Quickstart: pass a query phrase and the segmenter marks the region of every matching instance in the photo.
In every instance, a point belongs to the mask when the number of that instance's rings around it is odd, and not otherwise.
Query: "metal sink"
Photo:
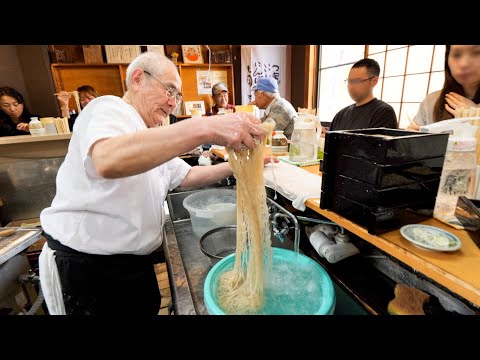
[[[191,194],[205,189],[188,190],[172,192],[167,195],[167,217],[165,225],[166,236],[163,245],[170,281],[175,314],[207,314],[203,299],[203,286],[207,275],[212,266],[210,260],[200,249],[200,238],[193,232],[189,213],[183,206],[183,200]],[[276,207],[276,203],[268,199],[272,222],[272,246],[294,250],[295,233],[299,233],[297,221],[286,215],[280,209]],[[232,189],[232,186],[221,187]],[[281,213],[285,216],[277,215]]]

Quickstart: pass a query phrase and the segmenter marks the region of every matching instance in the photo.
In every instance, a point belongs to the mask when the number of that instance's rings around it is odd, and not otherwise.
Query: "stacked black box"
[[[325,153],[322,168],[322,185],[320,205],[321,209],[329,209],[367,228],[370,234],[379,234],[400,227],[406,223],[417,222],[429,217],[434,206],[448,141],[448,134],[434,134],[383,128],[335,131],[327,132],[325,144]]]

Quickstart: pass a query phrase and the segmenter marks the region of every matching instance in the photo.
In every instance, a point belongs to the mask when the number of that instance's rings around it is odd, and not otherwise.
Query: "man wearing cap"
[[[225,110],[230,110],[235,113],[235,109],[234,105],[228,104],[229,98],[229,93],[227,88],[224,83],[216,83],[212,88],[212,94],[215,105],[212,108],[212,115],[215,115],[225,113]]]
[[[255,99],[252,103],[261,109],[265,109],[264,115],[261,119],[262,122],[271,117],[276,123],[274,130],[283,130],[286,137],[290,140],[294,126],[294,118],[298,116],[298,115],[293,106],[285,99],[280,96],[278,89],[278,82],[273,78],[259,78],[256,85],[252,86],[252,91],[254,91]]]

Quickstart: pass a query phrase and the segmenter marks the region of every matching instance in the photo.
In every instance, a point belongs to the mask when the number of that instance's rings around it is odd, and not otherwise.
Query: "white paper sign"
[[[242,104],[247,104],[255,98],[251,90],[252,86],[256,84],[259,78],[264,77],[272,77],[276,79],[278,83],[280,95],[286,97],[286,55],[287,45],[241,45],[241,74]]]
[[[224,83],[228,88],[227,74],[227,70],[213,71],[203,71],[197,70],[196,75],[197,73],[197,90],[198,94],[205,94],[212,95],[212,86],[220,82]]]

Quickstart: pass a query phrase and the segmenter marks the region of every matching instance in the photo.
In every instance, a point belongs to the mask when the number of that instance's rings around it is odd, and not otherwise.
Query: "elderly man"
[[[276,123],[275,130],[283,130],[286,137],[290,140],[294,126],[294,118],[298,116],[298,115],[293,106],[285,99],[280,96],[277,81],[273,78],[259,78],[256,85],[252,86],[252,91],[254,91],[255,99],[250,103],[257,106],[261,109],[266,109],[261,120],[262,122],[271,117]]]
[[[224,83],[216,83],[212,88],[212,96],[215,104],[212,108],[212,115],[223,114],[227,112],[224,110],[230,110],[235,113],[235,106],[228,103],[229,99],[229,93],[227,88]]]
[[[67,155],[58,172],[56,194],[51,206],[41,211],[40,218],[47,241],[40,256],[40,278],[50,314],[114,314],[157,315],[160,305],[160,295],[150,254],[162,244],[165,216],[163,206],[168,191],[180,186],[201,186],[216,182],[233,174],[228,163],[207,167],[191,167],[177,156],[203,143],[209,142],[240,150],[243,146],[254,148],[256,138],[263,139],[264,134],[258,118],[242,113],[185,120],[165,127],[160,126],[164,118],[170,114],[181,100],[181,80],[174,64],[164,56],[154,52],[145,52],[133,60],[127,68],[126,78],[127,90],[123,98],[108,95],[96,98],[82,111],[71,139]]]
[[[379,64],[373,59],[365,58],[355,63],[351,69],[347,81],[349,95],[355,103],[343,109],[336,114],[328,130],[347,130],[367,128],[385,127],[390,128],[398,128],[397,119],[394,109],[388,104],[374,97],[373,93],[373,89],[377,84],[380,71]]]

